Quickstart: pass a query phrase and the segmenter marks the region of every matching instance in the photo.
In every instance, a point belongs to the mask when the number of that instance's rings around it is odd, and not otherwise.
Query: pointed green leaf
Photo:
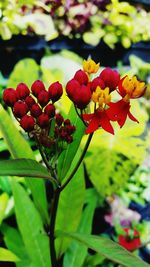
[[[15,254],[8,250],[4,248],[0,248],[0,261],[5,262],[5,261],[8,262],[15,262],[19,261],[19,259]]]
[[[48,179],[50,178],[50,176],[46,168],[39,163],[34,160],[28,159],[16,159],[12,160],[4,160],[0,161],[0,175],[18,176],[23,177],[28,176],[26,177],[31,177],[35,178],[36,177]]]
[[[5,213],[9,199],[9,196],[5,193],[4,193],[0,195],[0,224],[1,224],[5,216]]]
[[[59,158],[58,167],[58,176],[60,180],[63,180],[65,177],[70,167],[75,156],[79,146],[85,130],[85,127],[83,123],[79,117],[77,115],[74,106],[72,105],[69,112],[68,117],[76,128],[76,130],[73,136],[74,140],[72,143],[67,145],[67,147],[62,153]]]
[[[16,255],[19,257],[20,261],[16,263],[16,266],[19,267],[31,267],[31,261],[29,257],[25,248],[25,246],[23,242],[22,238],[19,232],[16,228],[10,227],[10,226],[6,224],[2,224],[1,231],[4,237],[4,240],[5,244],[9,250],[10,250]]]
[[[10,152],[13,158],[25,158],[34,159],[34,154],[29,145],[21,135],[19,132],[16,128],[12,120],[8,114],[3,108],[0,104],[0,130],[4,138]],[[43,216],[44,220],[47,220],[48,216],[47,209],[47,204],[45,186],[44,181],[41,179],[33,179],[35,180],[30,179],[26,179],[27,184],[31,190],[36,207],[39,209],[41,216]]]
[[[126,250],[122,247],[108,238],[104,237],[100,237],[92,235],[87,235],[79,233],[64,233],[64,235],[74,239],[82,244],[106,257],[108,259],[116,263],[120,264],[125,267],[147,267],[150,265],[142,261],[142,260]]]
[[[42,222],[38,212],[37,211],[33,203],[30,199],[27,193],[19,183],[16,183],[13,179],[12,184],[12,186],[15,204],[15,209],[17,220],[18,226],[22,235],[23,240],[26,249],[30,258],[36,267],[47,267],[51,266],[50,260],[49,245],[49,241],[47,236],[44,230]]]

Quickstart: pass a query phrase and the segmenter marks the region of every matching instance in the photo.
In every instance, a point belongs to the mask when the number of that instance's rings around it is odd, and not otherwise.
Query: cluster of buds
[[[135,76],[131,78],[127,76],[120,78],[120,74],[115,70],[108,67],[102,70],[100,74],[92,80],[91,74],[96,74],[100,66],[91,59],[83,62],[83,70],[78,70],[75,74],[73,78],[67,83],[66,88],[67,95],[74,104],[81,118],[87,126],[86,131],[87,134],[91,133],[101,127],[106,131],[114,135],[114,130],[110,122],[114,121],[118,122],[119,126],[122,127],[128,117],[132,120],[138,122],[136,118],[131,114],[130,109],[131,105],[129,100],[141,97],[145,93],[146,87],[144,82],[138,81]],[[115,102],[112,99],[114,91],[118,93],[119,100]],[[88,109],[93,107],[93,112],[87,113]]]
[[[69,120],[68,126],[73,128],[74,130],[67,132],[64,119],[61,115],[56,113],[56,109],[54,103],[59,100],[63,93],[63,89],[61,84],[58,82],[51,83],[47,91],[42,81],[38,80],[31,85],[31,91],[25,83],[19,83],[16,89],[10,88],[5,89],[3,95],[3,99],[6,104],[12,108],[12,111],[15,117],[19,122],[21,127],[27,132],[36,137],[42,145],[46,147],[50,147],[54,142],[59,141],[49,137],[49,133],[52,119],[56,124],[55,128],[60,127],[64,122],[64,128],[67,134],[66,134],[65,138],[62,138],[62,134],[56,137],[60,137],[68,143],[71,143],[73,139],[72,134],[75,130]]]
[[[56,122],[55,131],[54,129],[55,137],[60,139],[61,140],[66,141],[68,143],[72,143],[73,139],[72,135],[76,129],[77,128],[73,125],[71,123],[69,119],[64,120],[64,119],[61,114],[56,114],[55,120]]]
[[[139,233],[136,229],[125,228],[123,229],[125,234],[124,235],[120,235],[118,238],[119,240],[119,244],[125,248],[129,251],[133,251],[137,249],[141,246],[140,234]]]

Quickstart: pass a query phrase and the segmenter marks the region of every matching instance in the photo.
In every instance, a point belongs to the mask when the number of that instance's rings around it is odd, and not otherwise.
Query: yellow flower
[[[92,59],[87,59],[89,60],[84,60],[83,63],[83,70],[89,74],[94,73],[96,73],[98,70],[100,66],[100,63],[96,64]]]
[[[92,99],[94,103],[98,103],[101,107],[103,104],[107,104],[110,103],[111,99],[111,95],[109,93],[109,89],[107,86],[105,89],[101,89],[98,85],[95,91],[94,91],[92,95]]]
[[[146,87],[145,83],[137,80],[136,76],[133,76],[131,79],[129,76],[125,76],[125,78],[124,76],[122,80],[121,78],[120,84],[118,86],[119,91],[122,96],[124,97],[128,96],[128,98],[138,98],[140,97],[145,93]]]

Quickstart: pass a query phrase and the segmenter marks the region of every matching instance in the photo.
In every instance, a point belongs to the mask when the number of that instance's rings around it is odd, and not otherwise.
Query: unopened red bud
[[[36,103],[33,97],[31,96],[27,96],[25,99],[25,101],[29,108],[30,108]]]
[[[61,130],[60,128],[60,137],[61,139],[66,140],[68,134],[66,133],[68,132],[66,132],[64,127],[63,126]]]
[[[35,104],[31,107],[30,112],[31,110],[31,115],[36,118],[40,116],[42,114],[42,110],[38,104]]]
[[[37,97],[40,92],[46,89],[45,88],[45,87],[42,81],[38,80],[37,80],[32,84],[31,88],[33,95]]]
[[[13,105],[17,102],[18,98],[17,93],[13,88],[8,88],[4,90],[3,95],[3,99],[6,104],[7,105],[11,107],[13,107]]]
[[[101,78],[97,77],[96,78],[92,80],[90,86],[91,92],[94,92],[96,89],[98,85],[101,89],[103,89],[105,88],[105,84],[103,80]]]
[[[77,128],[73,125],[67,125],[65,128],[66,132],[69,134],[73,134],[76,129]]]
[[[67,120],[64,120],[64,125],[66,126],[71,124],[71,123],[69,119],[65,119]]]
[[[45,106],[45,104],[46,106],[49,101],[49,95],[47,91],[45,90],[44,92],[44,90],[40,92],[37,97],[38,99],[38,101],[43,108]]]
[[[78,81],[74,79],[73,79],[69,81],[66,86],[66,91],[69,98],[73,101],[75,100],[73,99],[75,99],[78,92],[78,90],[79,92],[81,87]]]
[[[64,120],[61,114],[56,114],[55,116],[55,120],[58,126],[61,126]]]
[[[29,132],[33,130],[34,129],[35,121],[33,117],[28,115],[25,115],[25,116],[21,118],[20,123],[21,127],[27,132]]]
[[[51,84],[48,90],[49,96],[52,101],[55,102],[58,100],[59,100],[63,93],[63,89],[61,84],[59,82],[55,82]]]
[[[78,81],[80,84],[80,85],[84,85],[82,84],[87,85],[88,81],[88,77],[86,73],[82,70],[79,70],[75,73],[74,78],[74,79]]]
[[[56,126],[54,130],[55,136],[56,137],[58,137],[60,133],[60,129]]]
[[[68,135],[66,139],[67,143],[69,144],[73,142],[73,137],[69,135]]]
[[[49,126],[49,119],[48,115],[43,113],[44,114],[41,114],[38,118],[38,122],[37,120],[38,125],[42,128],[45,128]]]
[[[16,117],[20,118],[24,116],[28,111],[28,107],[26,103],[21,101],[19,101],[15,103],[13,108],[13,112]]]
[[[82,85],[80,91],[79,89],[78,93],[75,98],[73,102],[74,102],[74,103],[79,109],[83,109],[86,108],[86,107],[89,103],[91,99],[91,91],[89,86]]]
[[[48,115],[50,117],[48,118],[53,118],[55,115],[55,106],[53,104],[49,104],[45,107],[44,112],[44,113]]]
[[[16,89],[19,99],[25,99],[28,95],[29,97],[30,91],[28,87],[25,83],[21,83],[19,84],[18,84]]]
[[[99,77],[104,81],[105,85],[105,87],[109,87],[110,91],[111,91],[115,90],[119,83],[120,79],[120,75],[116,70],[112,70],[112,69],[108,67],[106,68],[100,73]]]

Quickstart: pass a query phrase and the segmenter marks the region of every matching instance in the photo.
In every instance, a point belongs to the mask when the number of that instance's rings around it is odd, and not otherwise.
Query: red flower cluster
[[[120,235],[119,238],[119,244],[125,248],[130,251],[133,251],[137,249],[141,244],[140,236],[138,231],[136,229],[124,228],[125,235]]]
[[[110,68],[105,68],[95,79],[90,79],[90,75],[97,72],[99,67],[100,66],[90,59],[89,61],[84,61],[83,68],[85,70],[80,70],[76,72],[73,78],[68,82],[66,86],[66,90],[67,94],[70,99],[79,110],[81,118],[87,126],[86,131],[87,134],[91,133],[101,127],[106,131],[114,135],[114,130],[111,124],[111,121],[116,121],[121,128],[123,126],[128,116],[132,121],[138,122],[136,118],[131,114],[130,109],[131,105],[130,103],[130,99],[138,98],[142,96],[145,92],[146,88],[145,83],[138,81],[136,77],[128,78],[130,77],[126,76],[120,79],[120,75],[117,71]],[[88,114],[86,112],[86,108],[93,102],[94,109],[92,113]],[[112,102],[113,91],[117,92],[120,99],[116,102]],[[92,105],[89,106],[92,107]]]
[[[63,89],[61,84],[58,82],[51,83],[47,91],[42,81],[38,80],[32,84],[30,91],[26,84],[22,83],[18,84],[17,89],[9,88],[5,89],[3,95],[3,99],[6,104],[11,107],[14,115],[19,122],[22,128],[27,132],[31,132],[36,135],[42,144],[48,147],[55,140],[50,140],[48,134],[52,119],[54,119],[56,125],[55,128],[59,128],[63,122],[65,123],[63,118],[60,114],[56,114],[55,109],[54,103],[59,100],[63,93]],[[72,126],[69,120],[68,126],[64,125],[63,127],[66,134],[64,138],[62,137],[63,135],[61,134],[57,136],[69,143],[71,143],[73,139],[71,134],[73,133],[75,129],[73,125]],[[72,131],[66,130],[70,127]]]

